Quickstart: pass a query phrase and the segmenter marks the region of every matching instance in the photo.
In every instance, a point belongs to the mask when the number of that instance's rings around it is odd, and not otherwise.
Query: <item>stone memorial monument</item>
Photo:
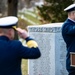
[[[37,59],[33,60],[29,60],[28,63],[29,64],[28,69],[29,67],[28,71],[28,75],[67,75],[66,66],[66,48],[65,43],[62,37],[61,33],[61,29],[62,23],[52,23],[54,24],[49,24],[38,26],[29,26],[28,29],[30,36],[34,38],[37,42],[41,51],[41,57]]]

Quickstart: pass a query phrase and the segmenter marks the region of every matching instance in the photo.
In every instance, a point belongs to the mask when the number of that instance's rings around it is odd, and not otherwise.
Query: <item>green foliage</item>
[[[71,0],[64,0],[66,1],[62,0],[45,0],[45,4],[40,7],[38,5],[37,8],[39,11],[39,15],[40,15],[42,20],[44,20],[41,22],[46,23],[51,23],[58,22],[62,22],[67,18],[67,14],[68,13],[64,12],[64,8],[65,8],[74,2]]]

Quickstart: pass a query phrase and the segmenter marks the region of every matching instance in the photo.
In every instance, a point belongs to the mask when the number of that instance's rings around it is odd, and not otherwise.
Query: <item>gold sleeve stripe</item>
[[[38,44],[33,40],[31,40],[27,42],[27,46],[30,48],[34,47],[34,48],[38,47]]]

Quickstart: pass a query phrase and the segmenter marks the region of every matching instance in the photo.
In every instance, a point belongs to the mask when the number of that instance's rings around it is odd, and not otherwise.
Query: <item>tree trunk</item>
[[[5,0],[0,0],[0,17],[5,16],[6,10],[6,5],[4,5],[8,2]]]
[[[18,0],[8,0],[8,16],[16,16],[17,18],[17,14],[18,8],[17,9],[18,6]],[[15,38],[13,39],[18,39],[18,36],[16,30],[15,32]],[[17,25],[16,24],[16,26],[17,26]]]
[[[17,16],[17,14],[18,8],[17,10],[18,4],[18,0],[8,0],[8,16]]]

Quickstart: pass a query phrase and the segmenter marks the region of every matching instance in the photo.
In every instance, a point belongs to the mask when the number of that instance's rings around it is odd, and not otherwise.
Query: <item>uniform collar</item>
[[[9,38],[5,36],[0,36],[0,39],[3,40],[9,40]]]
[[[67,18],[70,20],[75,23],[75,21],[70,18]]]
[[[75,25],[75,22],[70,19],[68,19],[64,22],[68,22],[71,23]]]

